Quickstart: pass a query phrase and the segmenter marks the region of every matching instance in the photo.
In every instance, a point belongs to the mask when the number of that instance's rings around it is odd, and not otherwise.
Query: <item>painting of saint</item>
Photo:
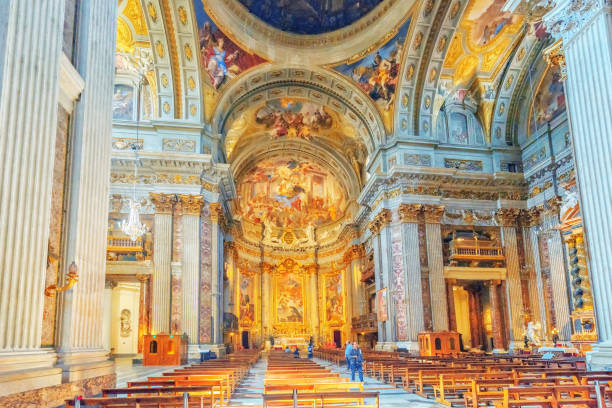
[[[303,323],[304,306],[303,299],[303,284],[302,279],[298,274],[292,273],[279,275],[276,280],[276,291],[277,297],[276,301],[277,323]]]
[[[380,48],[362,59],[350,64],[343,64],[335,67],[334,69],[349,77],[359,85],[376,103],[382,107],[389,108],[393,102],[395,91],[397,86],[401,60],[401,53],[410,23],[409,18],[402,26],[394,37],[388,42]]]
[[[332,1],[312,0],[281,0],[277,1],[267,0],[239,0],[243,5],[253,14],[268,24],[280,30],[297,34],[321,34],[342,28],[351,24],[367,14],[383,0],[336,0]]]
[[[546,72],[539,87],[533,102],[532,111],[530,117],[532,124],[532,131],[535,131],[560,115],[566,110],[564,87],[558,67],[550,67]]]
[[[506,0],[474,0],[467,19],[473,23],[470,35],[470,40],[475,44],[482,46],[489,44],[501,31],[506,26],[514,23],[521,17],[513,15],[509,12],[504,12],[501,10]]]
[[[282,228],[304,228],[329,223],[341,218],[346,204],[346,193],[337,180],[329,172],[318,165],[309,161],[296,159],[289,160],[283,159],[272,159],[260,162],[243,177],[239,184],[239,206],[242,217],[253,223]]]
[[[134,91],[133,87],[127,85],[117,84],[115,86],[112,105],[113,119],[124,120],[134,120]]]
[[[204,10],[201,0],[194,0],[194,6],[198,27],[199,46],[201,51],[202,65],[205,69],[210,79],[212,86],[217,89],[246,70],[266,61],[259,56],[245,51],[220,30]]]
[[[328,323],[342,324],[343,322],[344,307],[343,294],[342,274],[338,272],[338,274],[326,277],[325,283],[326,295],[326,319]]]
[[[254,290],[253,276],[241,275],[240,279],[239,302],[239,308],[240,314],[239,318],[241,326],[249,326],[253,324],[255,320]]]
[[[384,288],[377,291],[376,296],[376,307],[377,319],[380,323],[388,320],[387,297],[387,288]]]
[[[325,107],[313,103],[285,98],[284,99],[272,100],[256,112],[256,123],[265,125],[266,129],[270,129],[270,135],[274,138],[279,138],[284,136],[303,139],[310,140],[313,134],[318,131],[331,128],[333,120]]]
[[[468,144],[469,142],[468,132],[467,125],[467,120],[466,116],[460,113],[454,112],[450,116],[450,123],[449,142],[456,144]]]

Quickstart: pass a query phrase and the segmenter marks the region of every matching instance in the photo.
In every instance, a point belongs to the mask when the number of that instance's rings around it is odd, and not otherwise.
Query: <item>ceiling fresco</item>
[[[194,8],[197,21],[199,44],[201,59],[201,65],[205,73],[207,83],[210,83],[214,89],[218,89],[232,80],[248,69],[265,62],[263,58],[246,50],[239,45],[229,36],[221,30],[205,11],[201,0],[194,0]]]
[[[350,25],[373,10],[377,6],[384,0],[281,0],[277,1],[267,0],[239,0],[241,4],[253,14],[266,23],[280,30],[296,34],[306,34],[310,35],[330,32]]]
[[[346,206],[346,191],[329,170],[307,159],[294,158],[290,159],[275,158],[260,161],[240,178],[238,185],[238,211],[241,218],[256,224],[293,229],[306,229],[331,223],[343,217],[343,212]]]
[[[233,121],[227,133],[225,144],[227,157],[231,158],[238,145],[245,145],[251,142],[260,142],[265,139],[270,142],[280,139],[296,139],[311,141],[315,138],[323,138],[327,142],[340,147],[346,144],[347,139],[355,139],[356,131],[353,126],[345,122],[339,114],[328,106],[312,102],[299,98],[276,98],[254,107],[241,114],[239,118]]]
[[[467,7],[454,37],[449,47],[444,63],[441,78],[446,79],[451,79],[454,86],[467,85],[476,77],[488,80],[493,80],[496,73],[508,58],[512,50],[516,46],[523,22],[523,18],[501,10],[506,0],[472,0]]]

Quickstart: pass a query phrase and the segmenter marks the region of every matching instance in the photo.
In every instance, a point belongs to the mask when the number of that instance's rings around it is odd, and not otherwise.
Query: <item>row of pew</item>
[[[121,388],[103,389],[101,397],[83,398],[78,397],[66,401],[66,407],[84,407],[88,406],[121,408],[126,407],[146,408],[151,407],[160,408],[181,407],[186,408],[190,407],[211,408],[226,406],[236,388],[248,373],[250,368],[260,357],[258,351],[242,351],[220,359],[210,360],[165,372],[161,376],[148,377],[147,380],[128,382],[126,387]]]
[[[381,381],[394,385],[449,406],[462,406],[475,408],[492,406],[505,408],[516,407],[612,407],[612,372],[600,371],[587,371],[583,358],[573,358],[543,359],[539,356],[463,354],[458,357],[435,357],[413,356],[406,353],[372,352],[364,352],[364,373]],[[315,350],[315,356],[341,365],[344,359],[344,350]]]
[[[287,407],[303,407],[316,408],[320,407],[341,408],[355,407],[366,408],[379,408],[379,392],[364,392],[363,383],[359,382],[350,382],[347,377],[340,377],[340,373],[329,369],[308,359],[294,358],[293,355],[281,352],[271,352],[268,358],[268,363],[264,383],[263,406],[272,408]]]

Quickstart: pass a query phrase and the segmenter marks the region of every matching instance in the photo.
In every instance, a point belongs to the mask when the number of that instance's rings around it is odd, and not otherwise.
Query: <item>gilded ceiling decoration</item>
[[[346,0],[325,1],[321,0],[283,0],[274,2],[269,0],[239,0],[241,4],[253,14],[266,23],[280,30],[297,34],[320,34],[336,30],[350,25],[373,10],[373,9],[384,0],[364,0],[360,1]]]

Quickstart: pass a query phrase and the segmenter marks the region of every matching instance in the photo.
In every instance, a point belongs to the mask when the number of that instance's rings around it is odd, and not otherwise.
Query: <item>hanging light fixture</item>
[[[146,72],[150,69],[146,61],[139,58],[137,67],[136,67],[138,78],[137,88],[138,90],[137,94],[136,125],[136,140],[131,149],[134,151],[134,169],[133,192],[132,197],[129,201],[129,205],[130,209],[128,219],[122,221],[121,226],[122,232],[129,236],[131,240],[135,242],[136,240],[147,232],[148,227],[140,222],[140,213],[139,215],[140,204],[136,199],[136,185],[138,177],[138,165],[139,159],[138,155],[139,139],[140,100],[141,90],[145,78]]]

